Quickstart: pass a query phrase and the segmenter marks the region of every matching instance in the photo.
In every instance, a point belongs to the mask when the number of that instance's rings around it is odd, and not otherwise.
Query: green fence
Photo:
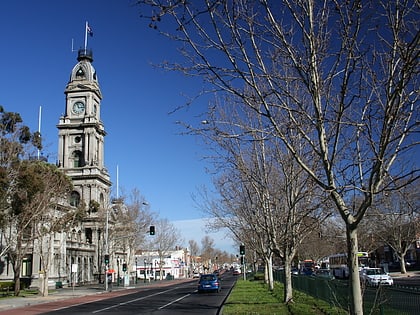
[[[406,288],[400,288],[396,286],[390,287],[382,287],[376,288],[367,287],[362,288],[363,296],[364,310],[365,314],[394,315],[409,315],[420,314],[420,291]],[[292,284],[294,289],[304,292],[307,294],[327,302],[331,305],[337,306],[348,310],[350,300],[351,292],[347,281],[341,280],[326,280],[310,276],[299,275],[299,276],[292,275]],[[276,271],[274,275],[275,281],[284,282],[284,271]]]

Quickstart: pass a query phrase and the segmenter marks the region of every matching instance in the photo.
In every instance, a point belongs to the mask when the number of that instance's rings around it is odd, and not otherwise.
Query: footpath
[[[71,287],[65,287],[51,290],[48,296],[44,297],[40,295],[30,294],[25,295],[24,291],[22,291],[22,296],[14,297],[15,296],[1,297],[0,295],[0,314],[7,314],[8,310],[40,304],[54,302],[62,300],[75,299],[82,297],[98,295],[104,295],[100,298],[106,298],[120,295],[129,294],[131,290],[136,290],[140,288],[153,287],[162,287],[176,283],[179,283],[191,281],[193,279],[178,279],[174,280],[166,280],[147,282],[145,283],[140,281],[136,284],[131,284],[127,286],[113,284],[112,289],[105,292],[105,284],[100,284]]]

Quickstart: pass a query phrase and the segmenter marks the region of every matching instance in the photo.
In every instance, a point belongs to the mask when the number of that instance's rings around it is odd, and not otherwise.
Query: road
[[[145,287],[124,292],[119,292],[116,296],[92,300],[92,297],[86,296],[85,301],[80,298],[73,301],[57,301],[53,303],[47,303],[29,307],[26,309],[20,309],[18,314],[27,314],[72,315],[95,314],[102,315],[117,314],[121,315],[140,314],[168,315],[203,314],[218,314],[225,300],[229,294],[237,278],[228,273],[222,277],[222,290],[218,293],[197,293],[197,279],[186,282],[171,285],[163,287]]]
[[[393,277],[394,281],[394,284],[402,286],[416,287],[420,287],[420,275],[416,274],[416,275],[408,277]]]

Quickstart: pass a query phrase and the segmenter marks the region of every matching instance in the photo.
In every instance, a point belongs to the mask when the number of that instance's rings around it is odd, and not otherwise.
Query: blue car
[[[220,292],[221,288],[220,279],[214,274],[203,274],[202,276],[201,274],[198,284],[198,293],[205,292]]]

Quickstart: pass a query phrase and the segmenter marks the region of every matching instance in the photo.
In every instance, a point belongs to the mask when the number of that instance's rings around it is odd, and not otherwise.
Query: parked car
[[[308,276],[310,276],[314,273],[314,269],[312,268],[303,267],[300,273],[300,274]]]
[[[202,276],[201,274],[198,284],[198,293],[211,291],[220,292],[221,288],[221,284],[219,278],[214,274],[203,274]]]
[[[314,277],[330,280],[331,280],[335,279],[334,274],[333,276],[332,270],[328,269],[317,269],[313,274]]]
[[[233,275],[240,275],[241,273],[241,269],[237,268],[236,267],[233,271]]]
[[[200,273],[198,272],[193,272],[193,278],[199,278],[200,277]]]
[[[363,268],[360,272],[360,277],[361,281],[370,286],[388,285],[392,286],[393,285],[393,281],[392,277],[381,268]]]
[[[291,274],[294,275],[299,275],[299,269],[297,268],[292,268],[291,270]]]

